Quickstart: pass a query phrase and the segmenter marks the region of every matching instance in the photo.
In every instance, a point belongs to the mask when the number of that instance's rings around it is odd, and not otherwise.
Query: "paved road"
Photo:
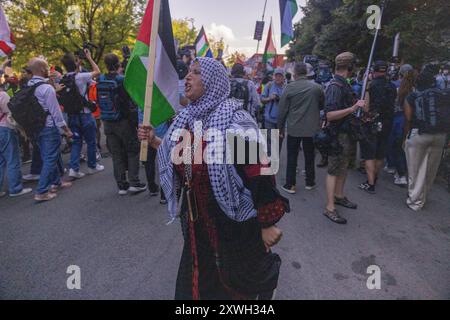
[[[182,243],[181,233],[178,224],[167,226],[165,209],[155,197],[151,199],[145,194],[132,197],[118,197],[112,177],[111,159],[104,159],[106,172],[77,181],[72,190],[62,192],[55,202],[35,205],[30,197],[19,199],[1,198],[0,203],[0,298],[7,299],[172,299]],[[324,201],[324,171],[318,171],[319,188],[311,192],[302,191],[290,198],[293,210],[281,223],[286,237],[275,250],[281,255],[283,262],[278,294],[279,299],[450,299],[450,196],[439,184],[434,188],[426,210],[416,214],[404,206],[405,190],[391,184],[391,177],[383,176],[377,196],[368,195],[358,190],[357,186],[364,177],[353,171],[349,177],[348,194],[361,205],[359,211],[344,211],[343,215],[350,220],[346,227],[332,224],[321,215]],[[66,286],[67,268],[70,264],[80,266],[82,290],[69,291]],[[368,290],[366,284],[368,276],[366,272],[369,265],[380,266],[382,277],[381,290]],[[284,166],[283,162],[279,180],[283,182]]]

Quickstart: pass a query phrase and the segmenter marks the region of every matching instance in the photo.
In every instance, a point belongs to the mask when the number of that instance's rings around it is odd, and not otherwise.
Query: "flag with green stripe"
[[[176,66],[176,57],[171,18],[168,0],[161,0],[161,7],[160,20],[158,32],[157,43],[150,43],[154,0],[149,0],[131,58],[126,69],[124,86],[131,97],[141,110],[144,110],[146,88],[147,72],[149,65],[149,49],[151,45],[156,45],[156,55],[154,81],[154,88],[152,104],[151,122],[153,126],[158,126],[173,117],[178,109],[179,105],[178,82],[178,76]]]

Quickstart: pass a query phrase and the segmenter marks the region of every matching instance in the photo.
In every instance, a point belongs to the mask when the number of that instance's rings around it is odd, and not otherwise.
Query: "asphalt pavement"
[[[119,197],[113,180],[111,158],[101,160],[107,169],[103,172],[75,182],[72,188],[61,192],[55,201],[35,205],[31,195],[16,199],[0,198],[0,299],[173,299],[175,283],[182,246],[181,230],[178,221],[168,226],[166,207],[159,204],[159,198],[152,198],[146,193],[135,196]],[[292,211],[279,223],[284,232],[284,238],[274,251],[280,254],[283,261],[277,299],[450,299],[450,196],[443,185],[435,184],[424,212],[416,213],[405,206],[406,190],[393,185],[391,176],[383,173],[376,195],[365,194],[356,187],[365,179],[359,172],[351,171],[347,185],[347,195],[360,206],[357,211],[341,210],[350,223],[344,226],[333,224],[322,215],[325,199],[324,184],[325,170],[317,170],[318,189],[311,191],[305,191],[303,177],[299,174],[299,193],[290,197]],[[67,289],[68,267],[73,265],[80,267],[81,290]],[[381,273],[380,289],[368,290],[369,266],[377,266]],[[285,154],[277,182],[284,183]]]

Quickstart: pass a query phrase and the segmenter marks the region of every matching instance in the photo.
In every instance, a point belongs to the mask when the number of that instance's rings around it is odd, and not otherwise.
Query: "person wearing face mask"
[[[139,139],[148,141],[150,146],[158,150],[161,185],[167,197],[170,219],[180,218],[185,242],[178,273],[175,299],[180,300],[208,300],[255,299],[266,300],[272,298],[278,282],[281,259],[269,249],[280,241],[282,234],[276,224],[289,209],[289,203],[276,189],[273,175],[261,175],[265,168],[260,161],[253,165],[247,161],[243,164],[224,164],[220,162],[198,163],[195,155],[207,151],[227,154],[226,149],[235,147],[233,143],[227,144],[226,136],[230,129],[240,132],[258,131],[258,126],[252,117],[243,109],[242,104],[228,98],[230,93],[230,81],[225,68],[216,60],[209,58],[197,58],[193,63],[186,78],[186,96],[191,102],[175,118],[163,141],[157,137],[153,128],[140,126]],[[180,157],[192,159],[176,165],[172,158],[181,145]],[[257,147],[264,139],[250,138],[246,144],[255,143]],[[211,141],[206,134],[212,130],[219,134]],[[250,152],[246,152],[245,159],[249,158]]]

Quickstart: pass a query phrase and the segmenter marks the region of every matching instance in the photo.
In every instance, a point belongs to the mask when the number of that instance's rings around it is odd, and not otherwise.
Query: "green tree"
[[[195,20],[191,18],[185,18],[183,19],[174,19],[172,22],[173,31],[174,35],[174,39],[176,39],[180,48],[187,45],[193,45],[196,39],[198,32],[194,24]]]
[[[295,26],[295,39],[288,53],[291,60],[300,59],[306,54],[315,54],[331,60],[339,53],[345,51],[353,51],[364,63],[368,58],[373,39],[374,31],[367,28],[367,20],[370,15],[366,13],[368,6],[381,3],[381,1],[365,0],[343,0],[339,1],[309,0],[303,10],[305,16],[303,20]],[[431,1],[417,0],[399,0],[397,1],[389,1],[384,15],[375,57],[377,59],[388,59],[392,57],[393,41],[396,33],[401,32],[401,41],[400,54],[403,61],[417,65],[432,60],[450,60],[450,2],[446,0],[435,0]]]
[[[17,48],[14,54],[14,66],[19,69],[30,57],[42,55],[46,57],[51,64],[59,64],[59,59],[64,52],[73,52],[80,49],[85,41],[95,44],[98,48],[93,53],[94,61],[99,62],[106,53],[119,50],[124,45],[132,45],[134,41],[145,7],[145,0],[16,0],[4,2],[5,11],[9,19],[10,26],[15,35]],[[79,28],[70,23],[70,18],[76,16],[79,11],[80,23]],[[77,9],[72,12],[70,8]]]
[[[248,59],[247,58],[246,55],[237,51],[230,55],[226,61],[226,65],[229,67],[232,67],[235,63],[239,61],[244,62]]]

